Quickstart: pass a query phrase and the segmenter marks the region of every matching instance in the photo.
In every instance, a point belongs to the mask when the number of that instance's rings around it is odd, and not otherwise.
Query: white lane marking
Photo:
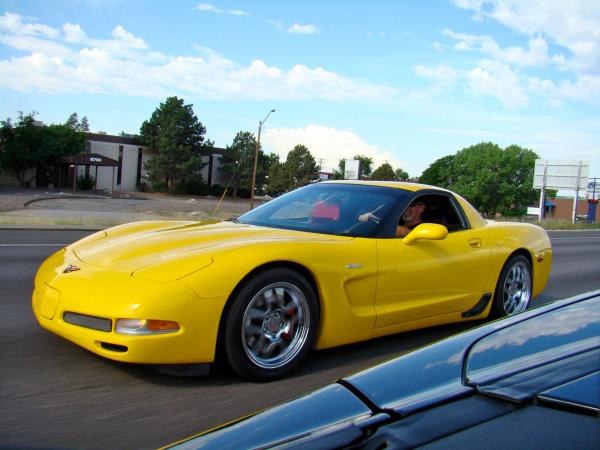
[[[52,243],[42,243],[38,244],[0,244],[0,247],[46,247],[65,246],[69,244],[59,243],[54,244]]]

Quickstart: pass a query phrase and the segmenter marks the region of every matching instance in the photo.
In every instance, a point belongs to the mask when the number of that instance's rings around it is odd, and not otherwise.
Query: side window
[[[422,202],[426,205],[421,217],[423,222],[430,223],[435,223],[443,225],[451,232],[462,230],[468,227],[462,216],[458,213],[454,202],[447,195],[427,194],[418,197],[414,201]]]

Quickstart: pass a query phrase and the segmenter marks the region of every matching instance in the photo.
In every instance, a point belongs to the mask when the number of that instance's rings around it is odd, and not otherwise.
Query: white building
[[[115,136],[99,133],[88,133],[86,137],[86,153],[100,155],[119,162],[115,168],[107,166],[77,166],[77,176],[88,174],[96,178],[96,189],[104,190],[133,191],[137,190],[146,176],[144,166],[150,157],[148,153],[136,137],[124,135],[120,136]]]
[[[147,172],[144,167],[146,163],[153,157],[135,136],[123,134],[119,136],[111,135],[101,133],[86,133],[86,149],[85,153],[60,158],[55,165],[55,170],[47,173],[36,173],[36,169],[31,169],[28,177],[35,181],[35,187],[53,187],[61,189],[72,189],[79,177],[87,175],[94,180],[94,189],[109,191],[134,191],[139,190],[142,183],[147,182]],[[221,156],[225,150],[220,148],[211,148],[211,153],[204,156],[202,161],[206,164],[201,171],[202,181],[210,186],[217,184],[226,185],[228,181],[223,178],[219,171],[221,164]],[[17,179],[7,173],[1,173],[0,178],[0,184],[9,185],[18,185]]]

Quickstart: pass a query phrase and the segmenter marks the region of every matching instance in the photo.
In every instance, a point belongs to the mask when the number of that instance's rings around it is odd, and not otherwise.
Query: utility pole
[[[250,210],[254,209],[254,203],[255,189],[256,179],[257,163],[260,146],[260,142],[261,132],[262,127],[271,113],[275,112],[275,109],[272,109],[266,116],[262,121],[259,121],[259,125],[255,153],[253,168],[252,183],[250,197]]]

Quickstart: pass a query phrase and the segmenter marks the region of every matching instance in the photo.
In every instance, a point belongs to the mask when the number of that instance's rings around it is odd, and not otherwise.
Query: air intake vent
[[[65,312],[63,318],[64,321],[71,324],[83,327],[100,331],[109,332],[112,330],[112,320],[104,318],[86,315],[79,314],[70,312]]]

